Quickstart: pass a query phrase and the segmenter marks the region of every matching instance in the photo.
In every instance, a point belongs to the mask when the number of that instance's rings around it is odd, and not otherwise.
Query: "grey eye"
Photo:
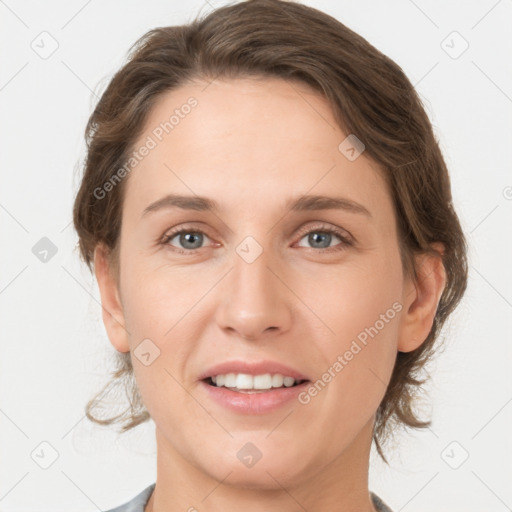
[[[173,245],[172,240],[178,238],[179,243],[178,247],[180,248],[192,250],[197,249],[202,247],[204,241],[205,235],[204,233],[191,231],[182,231],[172,236],[168,241]]]
[[[313,230],[303,236],[300,240],[307,239],[307,242],[311,248],[324,249],[331,247],[331,243],[333,242],[333,237],[341,242],[343,242],[341,237],[335,233],[327,230],[320,230],[316,229],[318,230]],[[307,246],[299,242],[299,246]]]

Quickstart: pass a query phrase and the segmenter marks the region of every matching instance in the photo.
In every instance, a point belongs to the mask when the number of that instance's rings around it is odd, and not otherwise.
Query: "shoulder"
[[[144,512],[144,508],[148,501],[155,486],[155,482],[142,491],[129,501],[115,508],[109,510],[104,512]]]
[[[378,512],[393,512],[385,502],[377,495],[375,493],[371,492],[371,496],[373,504]]]

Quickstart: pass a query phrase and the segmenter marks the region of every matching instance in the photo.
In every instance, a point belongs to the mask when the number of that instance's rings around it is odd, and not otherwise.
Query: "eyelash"
[[[323,253],[337,252],[345,249],[350,246],[354,246],[353,242],[345,232],[329,226],[323,225],[308,229],[299,231],[300,240],[305,236],[311,233],[326,233],[336,235],[341,241],[341,243],[333,247],[319,249],[312,247],[308,248],[316,252]],[[182,228],[166,234],[160,243],[165,246],[169,247],[174,251],[178,253],[191,255],[204,248],[203,247],[195,249],[182,249],[170,245],[169,242],[178,235],[184,233],[203,234],[210,238],[206,232],[200,229],[186,228]]]

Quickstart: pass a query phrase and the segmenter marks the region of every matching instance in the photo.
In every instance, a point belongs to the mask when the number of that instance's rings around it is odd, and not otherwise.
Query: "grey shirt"
[[[156,484],[153,483],[128,502],[106,512],[144,512],[144,508],[147,503],[148,502]],[[377,495],[371,492],[371,496],[373,504],[378,512],[393,512]]]

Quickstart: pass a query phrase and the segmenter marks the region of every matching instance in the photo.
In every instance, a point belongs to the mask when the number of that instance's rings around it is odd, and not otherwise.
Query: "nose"
[[[235,333],[240,337],[250,340],[255,340],[268,335],[277,335],[290,329],[292,322],[292,312],[289,302],[293,297],[276,266],[267,257],[265,250],[259,257],[250,264],[236,254],[233,259],[234,266],[226,277],[223,289],[219,290],[222,297],[216,312],[216,321],[221,329]]]

